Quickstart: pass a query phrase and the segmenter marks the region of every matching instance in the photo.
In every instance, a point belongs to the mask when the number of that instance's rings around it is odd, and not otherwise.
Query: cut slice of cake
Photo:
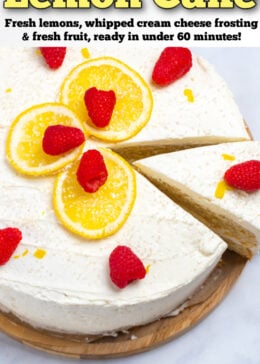
[[[223,179],[226,171],[231,167],[246,161],[253,160],[260,161],[260,142],[249,141],[251,142],[225,143],[220,145],[204,147],[160,155],[141,160],[135,163],[136,168],[176,202],[226,240],[230,248],[238,253],[250,258],[258,251],[260,242],[260,216],[259,212],[260,200],[260,190],[248,192],[229,186]],[[260,172],[258,171],[256,177],[258,185],[260,184]]]

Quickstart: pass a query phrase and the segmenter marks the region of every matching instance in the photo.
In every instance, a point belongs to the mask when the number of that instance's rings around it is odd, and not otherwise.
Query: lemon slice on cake
[[[60,101],[67,105],[77,113],[82,121],[86,122],[86,128],[90,134],[102,140],[115,142],[125,140],[137,134],[146,124],[149,120],[151,115],[153,103],[152,94],[150,88],[138,73],[122,62],[116,59],[109,57],[100,57],[102,58],[91,59],[75,67],[68,75],[65,79],[61,87],[60,94]],[[88,113],[84,100],[84,96],[86,91],[95,88],[105,91],[114,91],[116,98],[116,103],[109,124],[105,127],[99,128],[94,125]]]
[[[20,173],[33,176],[38,176],[49,175],[61,169],[66,165],[76,159],[82,151],[83,145],[76,148],[69,152],[54,156],[46,154],[42,147],[42,142],[44,134],[47,128],[54,125],[61,125],[79,128],[84,132],[84,126],[75,113],[66,106],[58,103],[46,103],[44,104],[36,105],[19,114],[11,125],[7,139],[6,149],[7,157],[11,165]]]
[[[133,207],[136,195],[136,188],[135,173],[133,169],[125,160],[115,153],[107,149],[103,149],[99,148],[98,150],[103,156],[108,176],[106,181],[95,193],[89,193],[84,190],[78,181],[77,177],[77,173],[80,163],[79,159],[63,172],[58,175],[55,182],[53,199],[55,212],[62,224],[70,231],[83,237],[90,239],[98,239],[107,237],[117,232],[127,219]]]

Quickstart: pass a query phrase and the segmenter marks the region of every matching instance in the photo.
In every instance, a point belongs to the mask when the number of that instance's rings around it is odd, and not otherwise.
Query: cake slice
[[[226,240],[230,248],[238,253],[250,258],[258,251],[260,240],[260,217],[259,213],[260,199],[260,190],[248,192],[231,187],[223,181],[224,173],[232,166],[251,160],[260,160],[260,142],[250,141],[251,142],[225,143],[220,145],[204,147],[160,155],[141,160],[135,163],[136,168],[176,202]],[[258,183],[260,178],[258,173]]]

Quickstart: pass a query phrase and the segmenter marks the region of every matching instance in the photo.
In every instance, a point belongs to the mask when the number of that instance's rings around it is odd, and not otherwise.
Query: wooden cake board
[[[172,317],[165,318],[143,326],[133,328],[128,331],[120,333],[116,337],[108,336],[84,336],[60,335],[45,331],[36,329],[26,324],[19,320],[11,314],[0,313],[0,330],[14,339],[26,345],[49,353],[72,358],[84,359],[88,358],[93,359],[111,358],[128,356],[152,349],[179,336],[191,328],[210,313],[226,295],[236,281],[248,260],[230,251],[226,251],[221,261],[198,292],[185,304],[186,308],[177,315]]]

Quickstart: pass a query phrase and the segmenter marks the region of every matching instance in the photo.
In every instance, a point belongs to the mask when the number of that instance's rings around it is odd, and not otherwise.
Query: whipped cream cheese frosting
[[[101,48],[89,49],[91,58],[103,56],[110,56],[120,59],[138,72],[147,82],[151,88],[154,101],[154,106],[150,121],[137,135],[127,141],[109,145],[116,151],[120,152],[130,148],[133,154],[132,146],[150,146],[169,145],[173,148],[180,148],[188,146],[249,139],[242,116],[229,89],[224,81],[207,61],[193,53],[192,59],[193,65],[190,71],[180,79],[166,87],[158,87],[151,80],[152,70],[163,48],[157,47],[148,49],[144,47],[137,50],[132,46],[125,51],[117,47]],[[59,89],[64,78],[73,67],[87,60],[79,48],[68,49],[63,65],[58,70],[50,71],[43,63],[42,57],[32,48],[20,49],[2,48],[0,52],[1,76],[0,90],[2,95],[7,91],[7,95],[3,98],[5,114],[5,118],[0,121],[0,126],[6,124],[20,112],[34,104],[58,101],[59,97]]]
[[[241,253],[251,258],[258,251],[260,242],[260,215],[259,211],[260,201],[260,190],[250,193],[236,189],[218,190],[226,187],[221,185],[225,171],[235,164],[241,163],[250,160],[260,160],[260,142],[254,141],[247,142],[225,143],[220,145],[204,147],[160,155],[138,161],[136,165],[145,175],[170,186],[174,189],[174,194],[175,200],[179,198],[178,202],[182,203],[186,197],[193,202],[188,209],[191,212],[196,212],[196,216],[203,218],[209,211],[225,218],[222,222],[220,226],[215,226],[216,231],[229,240],[232,248],[237,249],[233,244],[238,244],[238,252],[240,252],[240,245],[244,246],[247,250]],[[250,232],[253,236],[240,236],[239,226]],[[231,222],[233,221],[238,224],[235,236],[231,230]],[[214,229],[210,221],[206,219],[209,226]],[[201,207],[201,216],[198,214]]]

